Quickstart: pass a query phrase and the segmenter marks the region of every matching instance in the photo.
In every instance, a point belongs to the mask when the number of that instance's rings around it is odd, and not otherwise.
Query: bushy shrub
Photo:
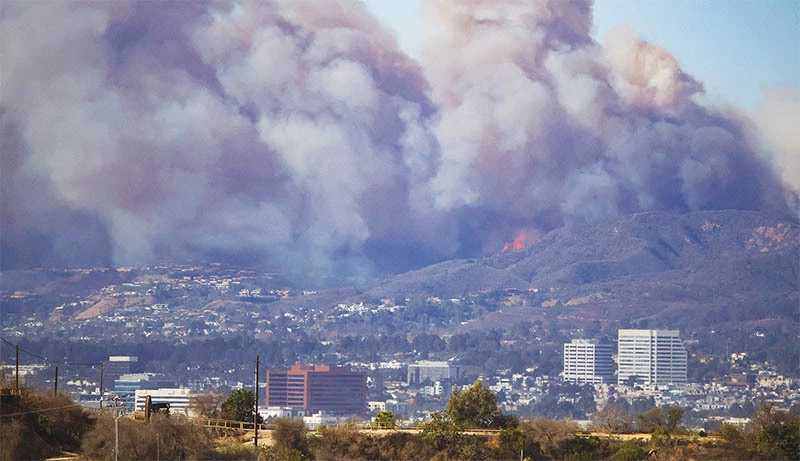
[[[68,397],[62,394],[55,396],[49,393],[40,393],[28,388],[22,388],[19,396],[12,395],[7,391],[3,394],[2,421],[0,428],[0,459],[37,459],[53,456],[63,450],[78,450],[82,436],[92,426],[92,419],[86,411]]]
[[[181,420],[162,415],[154,415],[149,423],[138,422],[128,418],[119,418],[119,459],[134,460],[170,459],[193,460],[215,459],[217,455],[213,448],[210,440],[203,428]],[[109,415],[100,415],[93,429],[85,435],[82,446],[85,455],[95,460],[114,460],[115,426],[113,418]]]

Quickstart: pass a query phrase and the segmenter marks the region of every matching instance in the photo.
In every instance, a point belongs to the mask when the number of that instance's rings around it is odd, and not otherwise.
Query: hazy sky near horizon
[[[783,86],[800,87],[800,0],[645,0],[595,0],[593,38],[601,44],[606,33],[617,25],[625,25],[635,30],[647,40],[666,49],[676,58],[684,70],[704,84],[708,101],[715,105],[732,103],[746,110],[754,109],[764,103],[764,90]],[[421,0],[364,0],[368,7],[381,22],[395,30],[400,47],[418,59],[425,45],[426,28],[420,10]]]

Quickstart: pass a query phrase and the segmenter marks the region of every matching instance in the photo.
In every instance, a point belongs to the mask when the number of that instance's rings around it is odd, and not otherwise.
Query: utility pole
[[[100,408],[102,411],[103,407],[103,397],[104,393],[103,384],[103,368],[104,364],[101,360],[100,365]]]
[[[115,448],[114,452],[115,456],[115,461],[118,461],[119,453],[119,434],[118,427],[119,413],[118,396],[114,396],[113,400],[114,404],[114,414],[115,436]]]
[[[147,395],[145,401],[145,422],[149,424],[150,420],[151,414],[153,410],[152,407],[152,400],[150,395]]]
[[[17,345],[15,346],[16,350],[16,356],[15,377],[15,383],[16,395],[18,396],[20,395],[19,378],[19,346]]]
[[[258,411],[259,391],[259,374],[260,358],[258,354],[256,359],[255,374],[255,401],[254,424],[254,444],[257,448],[258,444],[258,421],[259,415]]]
[[[55,369],[54,391],[54,398],[57,397],[58,387],[58,366],[56,366]]]

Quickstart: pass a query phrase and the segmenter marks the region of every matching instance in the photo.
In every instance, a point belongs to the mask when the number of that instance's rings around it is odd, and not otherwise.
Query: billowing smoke
[[[800,188],[800,133],[795,125],[800,118],[800,88],[790,88],[784,87],[770,90],[766,95],[766,104],[756,109],[752,116],[758,128],[758,133],[766,143],[769,150],[774,153],[776,162],[781,168],[782,177],[785,183],[794,186],[796,190]]]
[[[770,165],[748,143],[741,122],[697,105],[691,97],[702,91],[702,85],[684,73],[667,51],[646,42],[625,27],[611,31],[603,47],[590,39],[591,9],[589,2],[483,2],[437,1],[432,10],[447,27],[438,44],[426,57],[425,67],[441,117],[435,129],[443,158],[431,185],[438,208],[484,208],[547,228],[575,220],[598,220],[641,210],[687,210],[722,208],[760,209],[785,205],[785,194]]]
[[[111,2],[7,2],[0,6],[0,133],[2,137],[1,267],[40,265],[138,264],[169,260],[232,260],[266,264],[303,279],[336,280],[388,270],[401,270],[448,257],[498,252],[521,229],[531,235],[571,222],[600,220],[642,210],[755,209],[786,210],[799,185],[783,184],[766,143],[756,142],[744,117],[703,107],[692,100],[703,86],[683,72],[669,53],[623,28],[612,32],[602,46],[590,39],[591,4],[587,2],[436,1],[425,10],[443,28],[419,64],[400,51],[393,36],[358,1]]]

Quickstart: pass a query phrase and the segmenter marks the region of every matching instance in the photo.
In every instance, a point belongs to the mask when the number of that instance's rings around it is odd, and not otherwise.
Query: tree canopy
[[[221,416],[225,419],[253,422],[255,414],[255,392],[244,389],[238,389],[230,394],[226,400],[221,404]],[[258,422],[263,421],[259,415]]]
[[[496,395],[489,389],[485,387],[479,379],[462,391],[455,386],[447,405],[446,413],[455,424],[460,427],[481,428],[497,428],[503,424],[503,416],[501,411],[498,407]]]
[[[381,411],[375,418],[375,425],[380,428],[387,429],[394,429],[396,426],[396,418],[393,412],[389,411]]]
[[[652,433],[659,428],[663,428],[668,433],[674,432],[684,413],[683,409],[677,406],[672,406],[667,408],[655,407],[647,411],[637,415],[638,428],[640,432]]]

